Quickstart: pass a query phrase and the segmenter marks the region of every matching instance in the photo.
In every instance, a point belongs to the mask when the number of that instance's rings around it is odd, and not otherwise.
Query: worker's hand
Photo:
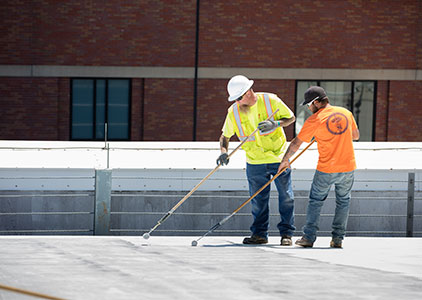
[[[267,133],[268,132],[278,127],[276,122],[271,120],[265,120],[267,121],[263,121],[258,124],[258,128],[261,134]]]
[[[282,170],[286,168],[290,168],[290,162],[287,160],[282,160],[280,164],[278,169],[278,173],[282,171]]]
[[[218,158],[216,162],[217,162],[217,165],[221,164],[222,165],[228,165],[229,161],[228,154],[226,153],[222,153]]]

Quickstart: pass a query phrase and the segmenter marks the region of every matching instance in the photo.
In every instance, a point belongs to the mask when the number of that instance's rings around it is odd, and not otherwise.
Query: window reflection
[[[74,140],[105,140],[105,125],[107,122],[107,140],[129,140],[130,104],[130,80],[124,79],[73,79],[71,88],[72,92],[72,117],[71,138]]]

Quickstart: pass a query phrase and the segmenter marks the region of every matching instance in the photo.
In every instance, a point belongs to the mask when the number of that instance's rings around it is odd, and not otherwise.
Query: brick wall
[[[242,0],[236,1],[200,1],[199,53],[199,67],[295,68],[422,69],[422,0],[401,0],[297,1],[293,0],[269,1]],[[196,1],[169,0],[165,1],[70,1],[37,0],[33,1],[8,1],[0,7],[0,65],[53,65],[194,67],[195,52]],[[68,140],[70,132],[70,78],[20,78],[0,77],[1,139]],[[194,121],[194,79],[168,79],[132,78],[131,139],[135,141],[192,140]],[[420,128],[421,81],[379,81],[376,108],[375,141],[422,141],[422,133],[414,128]],[[228,79],[198,79],[196,135],[198,141],[218,141],[228,105],[226,86]],[[293,80],[255,80],[254,90],[277,93],[294,111],[295,84]],[[293,137],[294,125],[286,128],[288,140]]]
[[[260,1],[258,5],[256,0],[230,1],[201,1],[200,34],[200,65],[205,66],[310,68],[414,68],[416,63],[416,53],[420,45],[415,37],[422,29],[420,21],[422,10],[420,1],[412,0],[397,1],[387,0],[312,1],[308,0]]]
[[[2,3],[0,11],[0,29],[2,33],[0,40],[0,64],[79,65],[93,65],[122,66],[137,65],[152,66],[156,65],[175,66],[193,66],[194,62],[195,25],[196,15],[196,1],[192,0],[188,1],[104,1],[100,0],[80,1],[33,0],[35,1],[9,1]]]
[[[144,132],[144,141],[188,141],[192,140],[193,132],[193,80],[179,79],[145,79],[144,104],[145,113],[144,120],[139,118],[132,120],[132,124],[143,122]]]
[[[58,102],[57,115],[58,121],[57,130],[57,140],[61,140],[66,141],[70,139],[70,108],[71,104],[70,95],[70,82],[69,78],[58,78]]]
[[[388,129],[388,141],[422,141],[422,105],[421,101],[422,81],[391,81],[390,86],[389,112]]]
[[[237,1],[216,0],[200,2],[199,66],[222,67],[247,67],[342,68],[415,68],[417,56],[421,59],[420,41],[416,38],[421,32],[421,3],[417,0],[383,0],[315,1],[305,0],[261,1],[258,6],[256,0],[241,0]],[[6,1],[0,11],[0,29],[3,34],[0,38],[0,64],[81,65],[102,65],[125,66],[135,65],[154,66],[194,66],[196,1],[102,1],[98,0],[84,1],[71,1],[37,0],[33,1]]]
[[[131,124],[130,128],[131,132],[130,131],[131,140],[138,141],[142,141],[143,139],[144,126],[143,122],[144,116],[144,80],[136,78],[132,80],[131,106]]]
[[[0,78],[0,106],[2,110],[0,139],[21,140],[70,140],[70,82],[68,78]],[[132,79],[131,136],[132,141],[191,141],[193,133],[193,80],[175,79]],[[422,88],[422,81],[378,81],[376,107],[375,141],[422,141],[422,106],[419,99]],[[196,126],[197,141],[217,141],[228,109],[231,103],[227,101],[226,80],[203,80],[198,81],[197,128]],[[254,90],[275,93],[295,112],[295,80],[255,80]],[[289,141],[293,138],[294,124],[284,129]],[[234,136],[232,140],[238,140]]]
[[[374,125],[375,127],[375,134],[374,141],[387,141],[388,124],[389,104],[389,87],[390,81],[378,81],[377,86],[376,111],[376,121]]]
[[[198,87],[197,124],[197,141],[218,141],[228,108],[231,104],[227,99],[228,95],[226,90],[227,82],[226,80],[219,80],[203,79],[199,80]],[[233,140],[237,140],[234,137]]]
[[[66,95],[66,88],[61,81],[56,78],[0,78],[0,104],[1,110],[0,127],[1,129],[0,138],[6,140],[64,140],[68,139],[68,130],[65,129],[69,122],[67,105],[69,97],[60,97],[61,93]]]

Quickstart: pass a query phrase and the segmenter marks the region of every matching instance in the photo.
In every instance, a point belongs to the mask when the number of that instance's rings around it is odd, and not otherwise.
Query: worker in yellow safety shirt
[[[242,147],[245,151],[247,163],[246,170],[249,186],[249,192],[251,196],[257,191],[277,173],[281,160],[286,150],[286,138],[283,128],[288,126],[296,120],[293,113],[277,95],[270,93],[255,93],[252,88],[254,81],[242,75],[238,75],[231,78],[227,86],[230,101],[235,101],[228,110],[220,139],[221,154],[217,160],[217,164],[228,164],[228,148],[230,139],[235,133],[242,142],[258,128],[259,132],[248,138]],[[291,238],[295,229],[294,224],[294,197],[291,182],[291,169],[287,168],[274,182],[278,191],[279,212],[281,219],[277,226],[281,237],[281,246],[292,246]],[[252,235],[243,240],[243,244],[268,244],[269,210],[270,186],[267,187],[251,200],[252,208],[253,223],[250,228]],[[266,120],[277,109],[279,110],[272,118]]]

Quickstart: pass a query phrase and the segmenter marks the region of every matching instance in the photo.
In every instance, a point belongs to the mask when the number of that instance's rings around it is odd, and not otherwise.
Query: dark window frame
[[[70,141],[105,141],[103,140],[112,141],[131,141],[131,134],[132,112],[132,78],[119,78],[85,77],[74,77],[70,79],[70,121],[69,119],[70,124],[69,128],[70,134]],[[97,80],[105,80],[105,115],[104,117],[106,121],[104,124],[108,123],[108,105],[109,101],[108,96],[108,86],[109,80],[128,80],[129,85],[128,86],[128,139],[119,139],[114,138],[110,139],[108,136],[110,130],[107,130],[107,137],[104,133],[104,138],[96,138],[96,128],[97,118],[96,113],[97,91]],[[93,80],[94,84],[93,85],[93,130],[92,134],[93,138],[87,139],[81,139],[73,138],[72,132],[73,124],[73,80]]]

